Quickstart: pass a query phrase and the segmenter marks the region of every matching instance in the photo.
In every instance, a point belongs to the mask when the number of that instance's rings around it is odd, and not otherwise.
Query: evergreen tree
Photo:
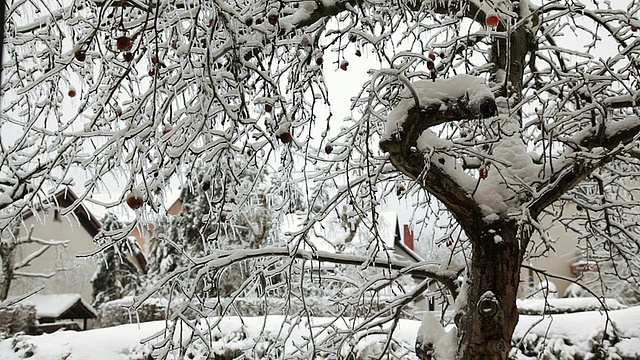
[[[140,280],[137,266],[131,261],[131,257],[141,252],[136,241],[126,237],[120,240],[109,247],[101,254],[97,269],[92,278],[93,294],[93,304],[97,306],[103,303],[121,298],[125,296],[132,295],[140,285]],[[102,220],[101,234],[108,238],[117,232],[124,227],[114,214],[108,213]]]
[[[178,268],[191,266],[193,259],[217,252],[245,248],[256,249],[266,242],[270,232],[273,219],[268,207],[270,186],[269,175],[250,167],[231,170],[240,176],[228,176],[220,173],[212,174],[209,167],[203,165],[195,168],[189,182],[182,188],[179,200],[182,206],[178,214],[160,221],[150,241],[149,268],[148,278],[152,283],[156,283]],[[248,275],[247,263],[232,265],[222,273],[211,273],[199,287],[209,295],[228,296],[239,288]],[[191,282],[191,278],[181,278],[176,284],[181,286]],[[246,161],[239,161],[235,163],[246,165]],[[171,289],[166,287],[163,290],[165,294]],[[256,193],[254,189],[259,188],[263,190]],[[197,274],[190,274],[195,278]]]

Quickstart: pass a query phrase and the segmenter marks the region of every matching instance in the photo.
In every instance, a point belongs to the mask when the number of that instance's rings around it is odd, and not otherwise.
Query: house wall
[[[32,261],[30,266],[19,270],[32,273],[44,273],[55,272],[55,275],[48,279],[17,276],[12,282],[10,289],[10,296],[24,293],[40,285],[46,286],[40,293],[44,294],[67,293],[79,293],[85,301],[92,302],[92,288],[91,279],[97,268],[95,258],[76,258],[76,254],[94,249],[93,238],[89,232],[81,226],[78,220],[71,214],[67,217],[62,217],[58,220],[54,219],[54,212],[52,208],[46,212],[41,210],[35,215],[27,218],[20,229],[19,236],[23,237],[28,235],[28,229],[33,226],[33,237],[45,240],[71,240],[66,246],[52,246],[42,255]],[[37,244],[27,244],[18,247],[16,251],[16,264],[34,251],[38,250],[43,245]]]
[[[543,217],[541,223],[548,228],[548,236],[556,241],[550,245],[554,248],[545,254],[546,248],[542,243],[539,236],[535,235],[529,249],[529,253],[532,257],[529,261],[525,260],[525,264],[544,270],[551,274],[558,275],[569,278],[576,278],[571,271],[571,265],[579,260],[578,243],[578,239],[573,233],[567,232],[562,224],[558,221],[554,221],[549,217]],[[530,289],[539,289],[539,283],[545,281],[544,277],[533,272],[527,269],[523,268],[521,272],[521,296],[524,297],[530,295]],[[563,297],[566,289],[572,282],[551,278],[547,279],[556,285],[558,297]],[[563,218],[568,218],[577,211],[574,203],[568,203],[563,210]]]
[[[155,231],[155,224],[147,224],[145,225],[140,225],[135,227],[129,236],[133,236],[140,247],[140,248],[145,255],[149,253],[149,245],[147,242],[147,240],[152,238]],[[142,268],[142,267],[138,260],[134,258],[131,258],[138,267],[138,268]]]

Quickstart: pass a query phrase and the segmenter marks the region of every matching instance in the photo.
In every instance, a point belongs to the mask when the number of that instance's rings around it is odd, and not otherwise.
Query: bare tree
[[[0,264],[1,268],[0,277],[0,300],[6,300],[9,293],[12,280],[19,277],[44,278],[49,278],[55,275],[55,271],[43,272],[34,272],[26,271],[33,261],[43,254],[53,246],[64,246],[70,241],[66,240],[47,240],[33,237],[31,231],[25,236],[11,236],[3,237],[0,246]],[[19,247],[29,244],[36,244],[40,246],[37,249],[16,262],[16,252]],[[14,231],[12,235],[18,235]]]
[[[237,177],[229,160],[242,157],[260,174],[267,166],[278,166],[277,181],[267,201],[273,212],[286,213],[293,201],[305,203],[306,225],[283,240],[274,238],[257,249],[218,252],[190,259],[136,301],[137,305],[161,286],[180,286],[186,300],[168,328],[159,357],[184,346],[171,338],[188,309],[205,316],[213,305],[218,312],[232,311],[232,305],[206,303],[195,284],[178,281],[184,273],[195,273],[203,281],[221,275],[230,264],[260,259],[261,263],[239,292],[277,272],[285,278],[287,296],[298,296],[295,287],[305,280],[304,273],[290,270],[309,259],[385,269],[341,303],[345,306],[362,301],[364,292],[391,284],[400,277],[420,274],[443,284],[442,289],[457,298],[457,344],[452,352],[437,343],[428,345],[439,359],[507,359],[518,314],[515,302],[521,264],[533,246],[553,247],[541,223],[563,218],[567,231],[578,233],[586,256],[601,263],[624,261],[626,281],[638,282],[638,227],[639,119],[636,113],[638,86],[638,2],[542,2],[492,0],[444,1],[210,1],[107,1],[64,4],[8,1],[3,89],[1,179],[2,227],[53,189],[82,175],[80,200],[92,200],[109,179],[118,180],[117,199],[105,206],[117,206],[129,200],[140,220],[161,209],[162,195],[170,180],[189,176],[199,162],[212,164],[212,178],[220,178],[221,192],[211,207],[212,221],[225,221],[251,206],[252,189],[233,185]],[[437,266],[404,262],[388,257],[379,235],[379,203],[395,195],[416,197],[429,219],[443,210],[451,216],[451,250],[468,256],[466,263]],[[354,322],[348,332],[329,325],[324,333],[310,329],[307,345],[299,347],[300,357],[323,353],[342,357],[349,341],[382,324],[391,335],[404,307],[428,288],[428,280]],[[369,230],[371,244],[358,256],[303,249],[308,230],[335,210]],[[351,113],[319,117],[336,89],[328,87],[324,74],[338,72],[346,78],[363,57],[376,60],[368,78],[351,98]],[[390,337],[381,350],[397,358],[410,350],[394,347]],[[576,215],[557,210],[571,202],[583,209]]]

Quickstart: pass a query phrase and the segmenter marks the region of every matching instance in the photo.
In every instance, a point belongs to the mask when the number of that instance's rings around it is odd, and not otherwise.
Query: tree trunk
[[[13,272],[15,264],[15,259],[14,252],[16,245],[13,240],[9,239],[10,240],[2,241],[0,243],[0,260],[2,263],[1,269],[0,290],[0,301],[4,301],[8,296],[9,291],[11,282],[13,277]]]
[[[507,359],[511,346],[511,338],[518,320],[518,311],[516,305],[520,268],[522,257],[519,247],[517,224],[513,222],[501,222],[477,229],[470,237],[473,243],[473,250],[466,292],[466,300],[456,316],[456,323],[459,333],[459,345],[457,358],[467,360],[475,359],[490,360]]]

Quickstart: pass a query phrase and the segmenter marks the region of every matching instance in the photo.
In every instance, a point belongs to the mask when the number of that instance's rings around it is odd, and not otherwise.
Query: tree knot
[[[494,294],[490,291],[486,291],[480,298],[477,304],[477,311],[482,317],[487,318],[495,317],[499,309],[499,301]]]

